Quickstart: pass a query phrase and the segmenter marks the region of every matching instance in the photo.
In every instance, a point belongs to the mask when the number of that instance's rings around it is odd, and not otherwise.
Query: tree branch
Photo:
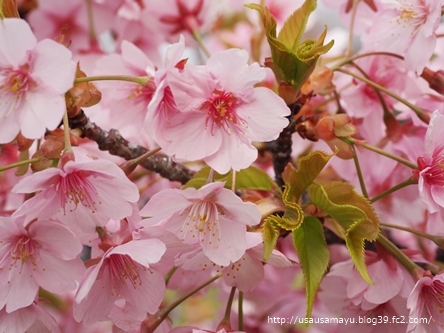
[[[109,132],[104,130],[91,121],[82,111],[74,117],[69,119],[69,124],[72,129],[77,128],[82,131],[82,136],[94,141],[98,144],[99,149],[103,151],[108,151],[110,154],[122,157],[126,160],[131,160],[140,156],[148,152],[148,149],[136,144],[131,143],[121,136],[118,130],[112,129]],[[178,181],[183,184],[191,179],[195,172],[180,164],[172,161],[166,156],[157,155],[153,155],[144,160],[140,165],[147,169],[158,173],[163,177],[173,181]]]

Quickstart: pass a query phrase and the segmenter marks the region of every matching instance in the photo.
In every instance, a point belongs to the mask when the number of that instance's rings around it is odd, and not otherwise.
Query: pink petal
[[[246,292],[254,290],[263,278],[264,276],[264,271],[262,262],[254,259],[250,256],[249,256],[247,252],[240,260],[234,263],[223,270],[223,277],[226,284],[230,286],[237,287],[241,291]]]
[[[123,285],[121,292],[125,299],[131,304],[133,309],[132,314],[136,318],[143,320],[146,316],[146,311],[152,314],[157,311],[165,295],[165,281],[163,276],[158,272],[154,270],[146,270],[140,269],[139,272],[140,281],[135,288],[130,284]]]
[[[36,44],[36,40],[28,24],[24,20],[15,18],[6,18],[1,20],[0,29],[0,67],[5,68],[11,67],[16,69],[20,65],[21,65],[27,61],[27,52],[33,49]]]
[[[246,251],[246,241],[245,239],[246,229],[245,225],[229,220],[224,215],[219,215],[220,242],[210,238],[211,233],[207,233],[205,238],[201,245],[205,254],[210,260],[218,265],[227,266],[232,262],[239,260]]]
[[[423,71],[425,66],[433,54],[436,44],[436,35],[432,35],[429,37],[424,37],[420,34],[416,34],[413,39],[406,52],[405,57],[405,61],[407,69],[414,70],[419,76]],[[419,53],[418,50],[422,50]]]
[[[22,264],[21,269],[17,268],[11,270],[8,281],[10,281],[10,286],[8,295],[6,299],[6,311],[9,313],[21,308],[29,306],[33,302],[38,291],[39,286],[36,283],[33,277],[33,273],[29,268],[28,264]],[[21,265],[21,262],[17,262],[16,265]]]
[[[220,83],[224,90],[236,93],[244,91],[245,89],[252,88],[256,84],[264,80],[267,72],[256,63],[248,67],[249,54],[246,50],[236,49],[230,49],[215,53],[209,58],[206,64],[208,71],[216,77],[220,79]],[[232,74],[236,72],[236,76]]]
[[[40,220],[36,223],[30,225],[29,232],[32,236],[33,240],[38,242],[42,248],[44,250],[56,257],[65,260],[70,260],[76,258],[82,249],[82,244],[75,237],[71,231],[64,226],[56,222],[50,221]]]
[[[36,319],[36,314],[32,306],[23,308],[8,314],[5,309],[0,310],[0,332],[5,333],[22,332],[26,332],[28,329]]]
[[[281,98],[268,88],[260,87],[254,89],[254,98],[248,103],[240,105],[238,113],[248,115],[248,126],[249,138],[254,141],[270,141],[276,139],[283,128],[287,126],[289,122],[288,119],[284,118],[290,114],[290,110],[286,105],[282,98]]]
[[[146,267],[148,267],[152,264],[157,263],[165,252],[166,251],[166,247],[164,243],[157,239],[144,239],[142,240],[134,240],[124,244],[118,246],[114,248],[106,254],[106,258],[114,254],[119,254],[126,255],[130,256],[133,260]]]
[[[172,216],[176,211],[180,211],[191,205],[191,202],[184,197],[179,190],[173,189],[166,189],[162,191],[157,193],[156,193],[140,211],[141,216],[151,217],[148,219],[142,220],[141,224],[147,226],[152,225]],[[174,210],[171,209],[171,203],[174,202]]]
[[[42,83],[46,86],[52,88],[53,93],[63,94],[72,87],[74,82],[76,69],[75,63],[71,60],[72,56],[72,52],[64,46],[52,40],[46,39],[39,42],[33,50],[32,55],[34,60],[32,72],[32,77],[37,80],[40,84]]]

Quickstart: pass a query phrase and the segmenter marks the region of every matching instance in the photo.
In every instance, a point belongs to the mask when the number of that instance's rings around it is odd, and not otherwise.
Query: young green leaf
[[[329,264],[330,255],[324,235],[322,224],[316,217],[308,216],[304,218],[304,222],[301,227],[293,231],[293,242],[303,271],[306,287],[306,293],[307,307],[306,318],[310,317],[316,293]]]
[[[350,184],[343,182],[332,182],[324,187],[314,183],[308,188],[308,192],[311,198],[311,202],[322,209],[338,222],[345,232],[346,245],[350,253],[356,267],[365,281],[372,285],[372,281],[368,273],[365,263],[364,250],[364,240],[375,241],[379,234],[379,220],[373,208],[368,200],[354,191],[354,187]]]
[[[279,228],[277,220],[278,216],[269,216],[264,222],[262,232],[263,233],[264,251],[263,261],[267,261],[271,254],[277,242],[279,235]]]

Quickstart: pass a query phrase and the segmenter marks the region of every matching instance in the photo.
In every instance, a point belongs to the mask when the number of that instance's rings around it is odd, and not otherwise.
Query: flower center
[[[6,78],[0,86],[0,90],[3,90],[7,92],[11,92],[15,94],[19,97],[24,93],[29,90],[35,87],[36,83],[30,78],[28,74],[29,66],[25,65],[20,68],[21,69],[15,70],[7,69],[3,71],[2,76],[3,74]]]
[[[424,179],[426,180],[428,184],[433,185],[444,186],[444,145],[435,150],[432,157],[432,162],[428,166],[425,162],[423,158],[418,158],[418,162],[420,170],[422,170],[428,167],[430,168],[423,175]]]
[[[118,285],[130,283],[136,290],[137,285],[141,286],[142,282],[140,277],[139,270],[140,268],[147,269],[135,263],[131,257],[127,255],[113,254],[108,258],[109,276],[111,281],[112,289],[112,293],[120,294],[119,291],[120,289]]]
[[[8,271],[10,271],[16,268],[19,268],[21,274],[23,265],[27,264],[32,265],[31,271],[36,269],[37,264],[39,260],[40,255],[39,250],[40,245],[27,236],[22,235],[9,240],[11,243],[10,247],[11,251],[2,258],[0,258],[0,269],[2,271],[4,263],[9,263]],[[8,260],[10,254],[11,260]],[[8,284],[12,281],[8,280]]]
[[[215,90],[212,97],[203,102],[200,108],[203,111],[207,112],[205,127],[206,130],[210,122],[211,130],[211,134],[214,135],[214,127],[222,127],[226,133],[231,134],[232,125],[243,133],[244,132],[240,129],[241,125],[246,124],[245,120],[238,116],[236,112],[236,107],[239,103],[232,93]]]
[[[85,207],[91,209],[93,213],[97,211],[96,204],[101,204],[100,200],[97,202],[98,193],[96,189],[93,184],[89,181],[87,177],[80,172],[75,172],[62,177],[57,185],[56,192],[61,192],[60,200],[61,200],[60,204],[64,211],[65,216],[66,214],[66,204],[74,204],[74,208],[69,210],[72,212],[76,209],[79,204],[81,204]]]
[[[219,214],[223,214],[222,209],[213,202],[209,200],[199,200],[188,207],[189,211],[184,223],[180,231],[183,234],[182,241],[186,239],[192,242],[199,238],[203,242],[208,236],[210,245],[212,242],[212,238],[217,236],[217,241],[220,241],[219,218]],[[183,211],[178,214],[182,217]]]
[[[147,85],[143,86],[139,84],[137,84],[136,88],[132,89],[127,97],[129,99],[133,99],[137,101],[135,102],[149,103],[151,100],[156,88],[153,78],[150,78],[146,84]]]

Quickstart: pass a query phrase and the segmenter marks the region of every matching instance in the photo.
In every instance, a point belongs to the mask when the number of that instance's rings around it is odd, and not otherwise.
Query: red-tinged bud
[[[36,172],[44,170],[52,167],[53,161],[44,157],[42,152],[40,151],[42,150],[38,150],[32,157],[33,159],[36,158],[40,158],[40,161],[32,163],[31,166],[31,170],[34,172]]]
[[[19,133],[16,138],[17,143],[19,151],[24,151],[29,149],[32,145],[34,141],[35,140],[28,139],[24,137],[21,133]]]
[[[444,70],[433,71],[426,67],[421,75],[421,77],[427,81],[429,85],[429,87],[437,92],[442,95],[444,95]]]
[[[77,115],[81,111],[80,108],[85,107],[89,107],[95,105],[100,102],[102,96],[100,91],[96,87],[95,85],[90,82],[82,82],[74,85],[65,95],[65,99],[68,112],[68,117],[71,118]],[[83,78],[87,75],[82,71],[81,71],[79,63],[77,63],[76,78]]]
[[[324,95],[328,94],[333,91],[335,87],[332,81],[333,79],[333,71],[329,68],[325,66],[317,66],[311,74],[307,81],[302,85],[301,90],[302,94],[306,95],[317,94]]]
[[[75,161],[75,157],[73,152],[71,151],[64,151],[61,158],[61,165],[63,166],[70,161]]]
[[[18,18],[20,17],[17,9],[17,5],[16,0],[3,0],[5,1],[0,1],[0,13],[0,17],[9,18]]]
[[[18,176],[22,176],[26,174],[29,168],[29,164],[25,164],[20,166],[16,169],[15,175]],[[24,150],[26,151],[20,151],[18,161],[24,161],[29,160],[29,150]]]
[[[280,82],[278,89],[278,93],[280,97],[284,100],[287,105],[291,105],[295,103],[298,99],[299,95],[299,93],[293,86],[288,83],[284,82]]]
[[[428,125],[430,121],[432,116],[432,112],[425,110],[424,109],[421,113],[417,113],[418,118],[426,124]]]
[[[47,158],[60,158],[62,152],[65,147],[63,138],[54,137],[50,137],[52,138],[45,140],[41,146],[40,149],[42,152],[44,157]]]
[[[219,324],[216,329],[216,333],[217,332],[221,330],[225,330],[227,332],[232,332],[231,325],[230,321],[224,318]]]

